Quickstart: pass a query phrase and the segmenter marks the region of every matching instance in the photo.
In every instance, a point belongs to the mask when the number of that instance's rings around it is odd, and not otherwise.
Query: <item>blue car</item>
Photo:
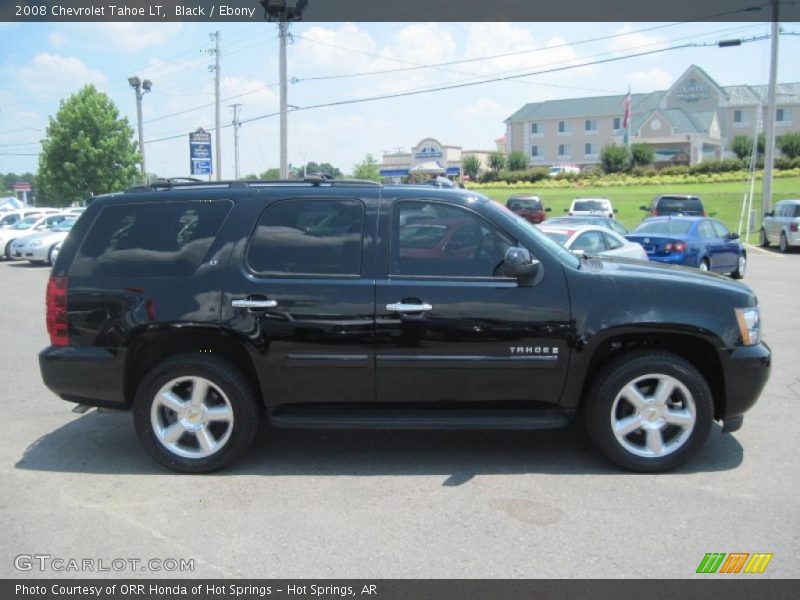
[[[738,234],[729,232],[721,222],[710,218],[685,216],[687,217],[661,217],[649,218],[633,231],[626,238],[643,246],[650,260],[669,264],[689,266],[702,270],[729,274],[736,279],[743,279],[746,268],[747,258],[745,247],[739,240]]]

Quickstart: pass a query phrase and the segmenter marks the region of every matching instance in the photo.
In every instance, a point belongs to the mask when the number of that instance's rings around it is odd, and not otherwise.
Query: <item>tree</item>
[[[649,144],[643,143],[635,143],[630,146],[630,156],[633,166],[646,166],[652,164],[654,159],[654,150]]]
[[[507,160],[507,166],[509,170],[513,171],[517,171],[526,169],[528,165],[528,159],[524,152],[516,150],[510,153]]]
[[[341,170],[333,166],[329,163],[318,163],[311,161],[306,164],[306,172],[310,174],[316,174],[320,173],[327,174],[335,178],[341,178],[342,174]]]
[[[39,160],[39,174],[40,198],[53,205],[68,205],[77,200],[81,201],[92,195],[122,190],[139,179],[138,168],[141,158],[136,143],[132,141],[133,131],[126,118],[120,118],[119,111],[107,95],[98,91],[91,85],[87,85],[78,92],[61,102],[55,117],[50,117]]]
[[[354,165],[353,174],[353,178],[360,179],[370,180],[378,182],[381,180],[377,161],[369,152],[365,157],[363,161]]]
[[[793,159],[800,156],[800,133],[796,132],[791,132],[783,135],[781,139],[780,149],[783,155],[791,159]]]
[[[753,149],[753,139],[745,135],[735,135],[731,141],[730,148],[742,161],[751,157]],[[765,151],[765,147],[766,143],[765,138],[765,134],[761,133],[758,137],[757,146],[758,155],[763,155]]]
[[[468,155],[462,159],[462,168],[465,175],[468,175],[471,180],[476,180],[481,166],[480,159],[475,155]]]
[[[620,146],[612,143],[603,147],[601,151],[600,158],[603,169],[606,173],[617,173],[627,170],[630,164],[630,152],[628,148],[624,146]]]
[[[498,151],[494,151],[489,154],[489,166],[493,171],[497,172],[505,167],[505,157],[503,153]]]
[[[259,174],[258,179],[263,180],[275,180],[280,179],[280,172],[279,168],[271,168]]]

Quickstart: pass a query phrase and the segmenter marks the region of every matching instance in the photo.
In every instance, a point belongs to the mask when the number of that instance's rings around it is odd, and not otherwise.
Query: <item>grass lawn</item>
[[[617,217],[620,222],[632,229],[641,222],[645,213],[638,208],[643,205],[649,205],[653,197],[661,193],[694,194],[700,196],[708,213],[721,221],[732,231],[737,231],[743,198],[748,189],[748,182],[734,182],[732,183],[711,183],[674,185],[661,187],[652,185],[623,187],[578,187],[563,189],[537,189],[533,183],[530,188],[509,190],[501,188],[484,188],[475,190],[504,204],[511,195],[522,194],[530,194],[537,195],[542,199],[544,206],[552,209],[548,216],[552,217],[566,215],[564,211],[575,197],[608,197],[619,211]],[[773,180],[773,204],[779,200],[789,198],[800,198],[800,178],[782,178]],[[754,206],[757,222],[755,229],[760,225],[761,205],[761,181],[756,181]]]

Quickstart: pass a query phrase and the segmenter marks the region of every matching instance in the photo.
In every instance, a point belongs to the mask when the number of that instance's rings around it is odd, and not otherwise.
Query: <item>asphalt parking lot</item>
[[[769,552],[775,555],[762,577],[798,577],[800,573],[800,463],[798,455],[800,392],[800,310],[800,255],[752,249],[746,282],[760,295],[765,338],[775,352],[772,377],[758,404],[746,417],[742,430],[727,436],[716,426],[706,447],[690,464],[671,474],[643,475],[622,472],[596,454],[579,428],[534,432],[370,432],[265,430],[250,453],[230,469],[211,476],[179,476],[163,470],[140,449],[129,414],[77,414],[42,385],[36,353],[47,344],[43,302],[48,269],[20,263],[0,263],[3,302],[0,317],[0,394],[6,421],[0,451],[0,577],[86,577],[93,573],[17,571],[14,558],[22,553],[67,558],[195,559],[195,577],[465,577],[469,578],[572,577],[691,577],[706,552]],[[121,576],[172,576],[176,573],[123,571]]]

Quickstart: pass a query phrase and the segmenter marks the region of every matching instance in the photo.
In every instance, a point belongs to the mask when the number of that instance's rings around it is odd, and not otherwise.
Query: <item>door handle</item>
[[[391,303],[386,305],[386,309],[391,312],[397,312],[401,313],[412,312],[423,312],[433,310],[433,305],[426,303],[409,303],[399,302],[397,303]]]
[[[236,299],[231,302],[233,307],[237,308],[260,309],[275,308],[278,304],[278,302],[274,300],[264,299]]]

